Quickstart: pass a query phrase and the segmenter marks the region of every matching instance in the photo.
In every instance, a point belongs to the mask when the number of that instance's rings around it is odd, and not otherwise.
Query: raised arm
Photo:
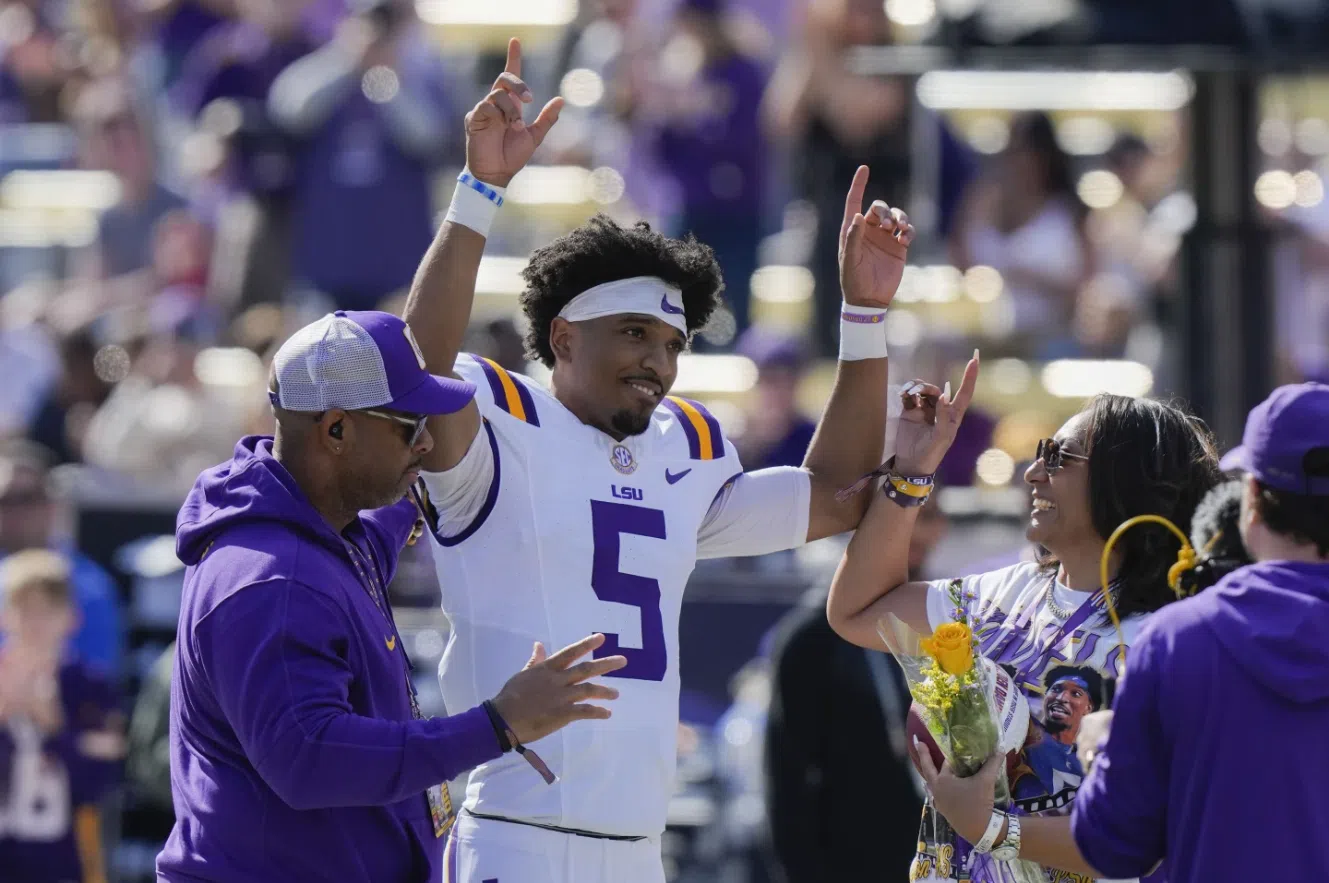
[[[478,271],[490,222],[505,189],[517,172],[524,167],[557,119],[563,103],[561,98],[551,99],[529,126],[522,121],[522,104],[532,102],[532,94],[521,78],[521,43],[514,38],[509,44],[507,65],[488,95],[465,117],[467,174],[492,196],[465,182],[459,182],[446,220],[422,261],[412,285],[404,316],[419,344],[431,373],[451,376],[470,317]],[[428,427],[436,443],[422,465],[428,472],[443,472],[455,466],[465,454],[480,427],[479,411],[473,402],[455,414],[432,418]]]
[[[860,166],[846,198],[840,238],[840,280],[845,303],[841,352],[833,390],[803,465],[812,480],[807,538],[808,542],[854,529],[863,518],[870,497],[861,493],[841,503],[836,494],[881,463],[885,433],[888,368],[884,338],[884,314],[899,287],[914,230],[904,213],[877,200],[864,216],[862,206],[869,176],[867,166]]]
[[[908,582],[908,550],[919,507],[904,508],[873,487],[868,495],[872,506],[849,545],[833,579],[827,606],[828,620],[836,632],[846,640],[864,647],[887,650],[876,630],[877,621],[890,612],[921,634],[931,634],[927,613],[927,583]],[[955,438],[964,413],[974,395],[979,371],[978,350],[967,366],[959,390],[952,398],[948,382],[945,390],[916,380],[903,388],[904,410],[900,420],[893,473],[905,476],[932,476]]]

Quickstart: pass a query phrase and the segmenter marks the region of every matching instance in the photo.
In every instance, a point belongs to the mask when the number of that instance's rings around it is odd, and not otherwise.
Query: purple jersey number
[[[662,539],[667,538],[663,511],[624,504],[592,500],[591,504],[594,547],[591,585],[598,599],[635,606],[641,610],[641,649],[620,647],[618,634],[605,633],[606,641],[594,654],[595,658],[622,654],[627,658],[627,665],[608,676],[654,681],[663,681],[667,667],[667,657],[660,603],[660,588],[657,580],[619,571],[620,535],[625,534]]]

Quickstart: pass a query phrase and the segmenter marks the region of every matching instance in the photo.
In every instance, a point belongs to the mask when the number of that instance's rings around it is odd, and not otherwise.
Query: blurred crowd
[[[330,309],[397,309],[445,207],[463,157],[462,117],[502,66],[502,45],[457,38],[410,0],[0,0],[0,376],[0,556],[39,546],[67,552],[71,597],[79,615],[70,646],[115,678],[126,678],[127,602],[110,575],[75,543],[74,500],[175,507],[201,469],[226,459],[238,437],[272,428],[265,389],[268,359],[288,333]],[[853,53],[917,39],[902,4],[869,0],[581,0],[574,18],[553,38],[528,44],[528,79],[540,97],[560,92],[569,105],[533,165],[586,170],[586,210],[643,219],[678,236],[690,232],[714,248],[725,272],[727,308],[696,341],[696,353],[743,355],[756,369],[727,426],[748,468],[800,463],[812,434],[808,380],[838,349],[837,238],[845,190],[858,164],[871,166],[870,194],[906,208],[921,232],[910,264],[940,272],[914,275],[892,316],[893,372],[934,376],[981,341],[984,357],[1037,367],[1055,359],[1129,360],[1147,366],[1160,390],[1176,386],[1170,331],[1180,309],[1182,240],[1196,221],[1184,174],[1189,145],[1183,110],[1105,118],[1063,113],[945,111],[918,101],[915,76],[863,74]],[[1278,234],[1273,271],[1280,382],[1329,378],[1329,207],[1300,174],[1295,195],[1269,214]],[[980,397],[944,470],[944,484],[971,485],[985,450],[1018,445],[1000,431],[1001,407]],[[516,260],[581,218],[524,211],[544,197],[512,188],[513,218],[490,239],[490,255]],[[515,370],[526,370],[517,314],[478,318],[466,345]],[[1317,168],[1329,138],[1266,146],[1277,168]],[[407,558],[405,581],[432,579],[432,569]]]
[[[9,0],[0,6],[0,169],[5,223],[0,241],[0,358],[10,380],[0,401],[0,432],[43,445],[54,463],[85,463],[128,492],[178,497],[202,466],[224,459],[235,437],[267,424],[261,395],[266,358],[288,330],[323,311],[397,304],[433,232],[451,173],[462,165],[460,118],[493,72],[495,53],[481,45],[451,44],[405,0]],[[533,53],[531,81],[569,96],[569,108],[538,159],[547,166],[579,166],[611,176],[593,203],[614,215],[645,218],[677,234],[692,232],[715,248],[725,270],[728,308],[696,344],[699,353],[744,349],[743,333],[781,334],[810,361],[834,355],[839,298],[834,243],[846,184],[860,162],[872,168],[871,191],[911,210],[923,234],[916,263],[955,268],[981,305],[977,323],[912,323],[899,334],[913,343],[982,338],[986,353],[1042,360],[1071,357],[1130,358],[1167,373],[1163,328],[1177,308],[1178,252],[1195,210],[1180,184],[1185,147],[1175,113],[1086,139],[1078,122],[1031,112],[973,119],[926,110],[915,100],[911,78],[861,75],[849,63],[854,48],[891,45],[901,30],[878,0],[674,0],[586,0],[564,34]],[[1314,217],[1286,221],[1298,234],[1280,265],[1282,316],[1324,313],[1325,237]],[[752,280],[766,266],[808,268],[811,310],[768,323]],[[1329,364],[1323,341],[1292,318],[1283,322],[1287,375],[1315,375]],[[511,315],[475,328],[475,344],[517,368],[523,363]],[[518,258],[554,229],[534,222],[498,235],[490,248]]]

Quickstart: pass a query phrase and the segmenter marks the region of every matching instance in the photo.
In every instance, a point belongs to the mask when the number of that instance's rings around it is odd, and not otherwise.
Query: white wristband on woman
[[[499,207],[503,205],[506,188],[496,187],[478,180],[470,173],[469,169],[464,169],[459,176],[445,220],[467,227],[487,237]]]
[[[860,307],[844,303],[842,307],[839,360],[844,361],[885,358],[887,353],[885,321],[887,310],[882,308]]]

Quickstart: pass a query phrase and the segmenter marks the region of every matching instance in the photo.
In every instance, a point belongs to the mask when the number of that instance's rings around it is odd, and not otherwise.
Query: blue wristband
[[[504,197],[490,186],[475,178],[470,174],[466,172],[462,172],[458,178],[458,182],[479,193],[495,205],[501,207],[504,202]]]

